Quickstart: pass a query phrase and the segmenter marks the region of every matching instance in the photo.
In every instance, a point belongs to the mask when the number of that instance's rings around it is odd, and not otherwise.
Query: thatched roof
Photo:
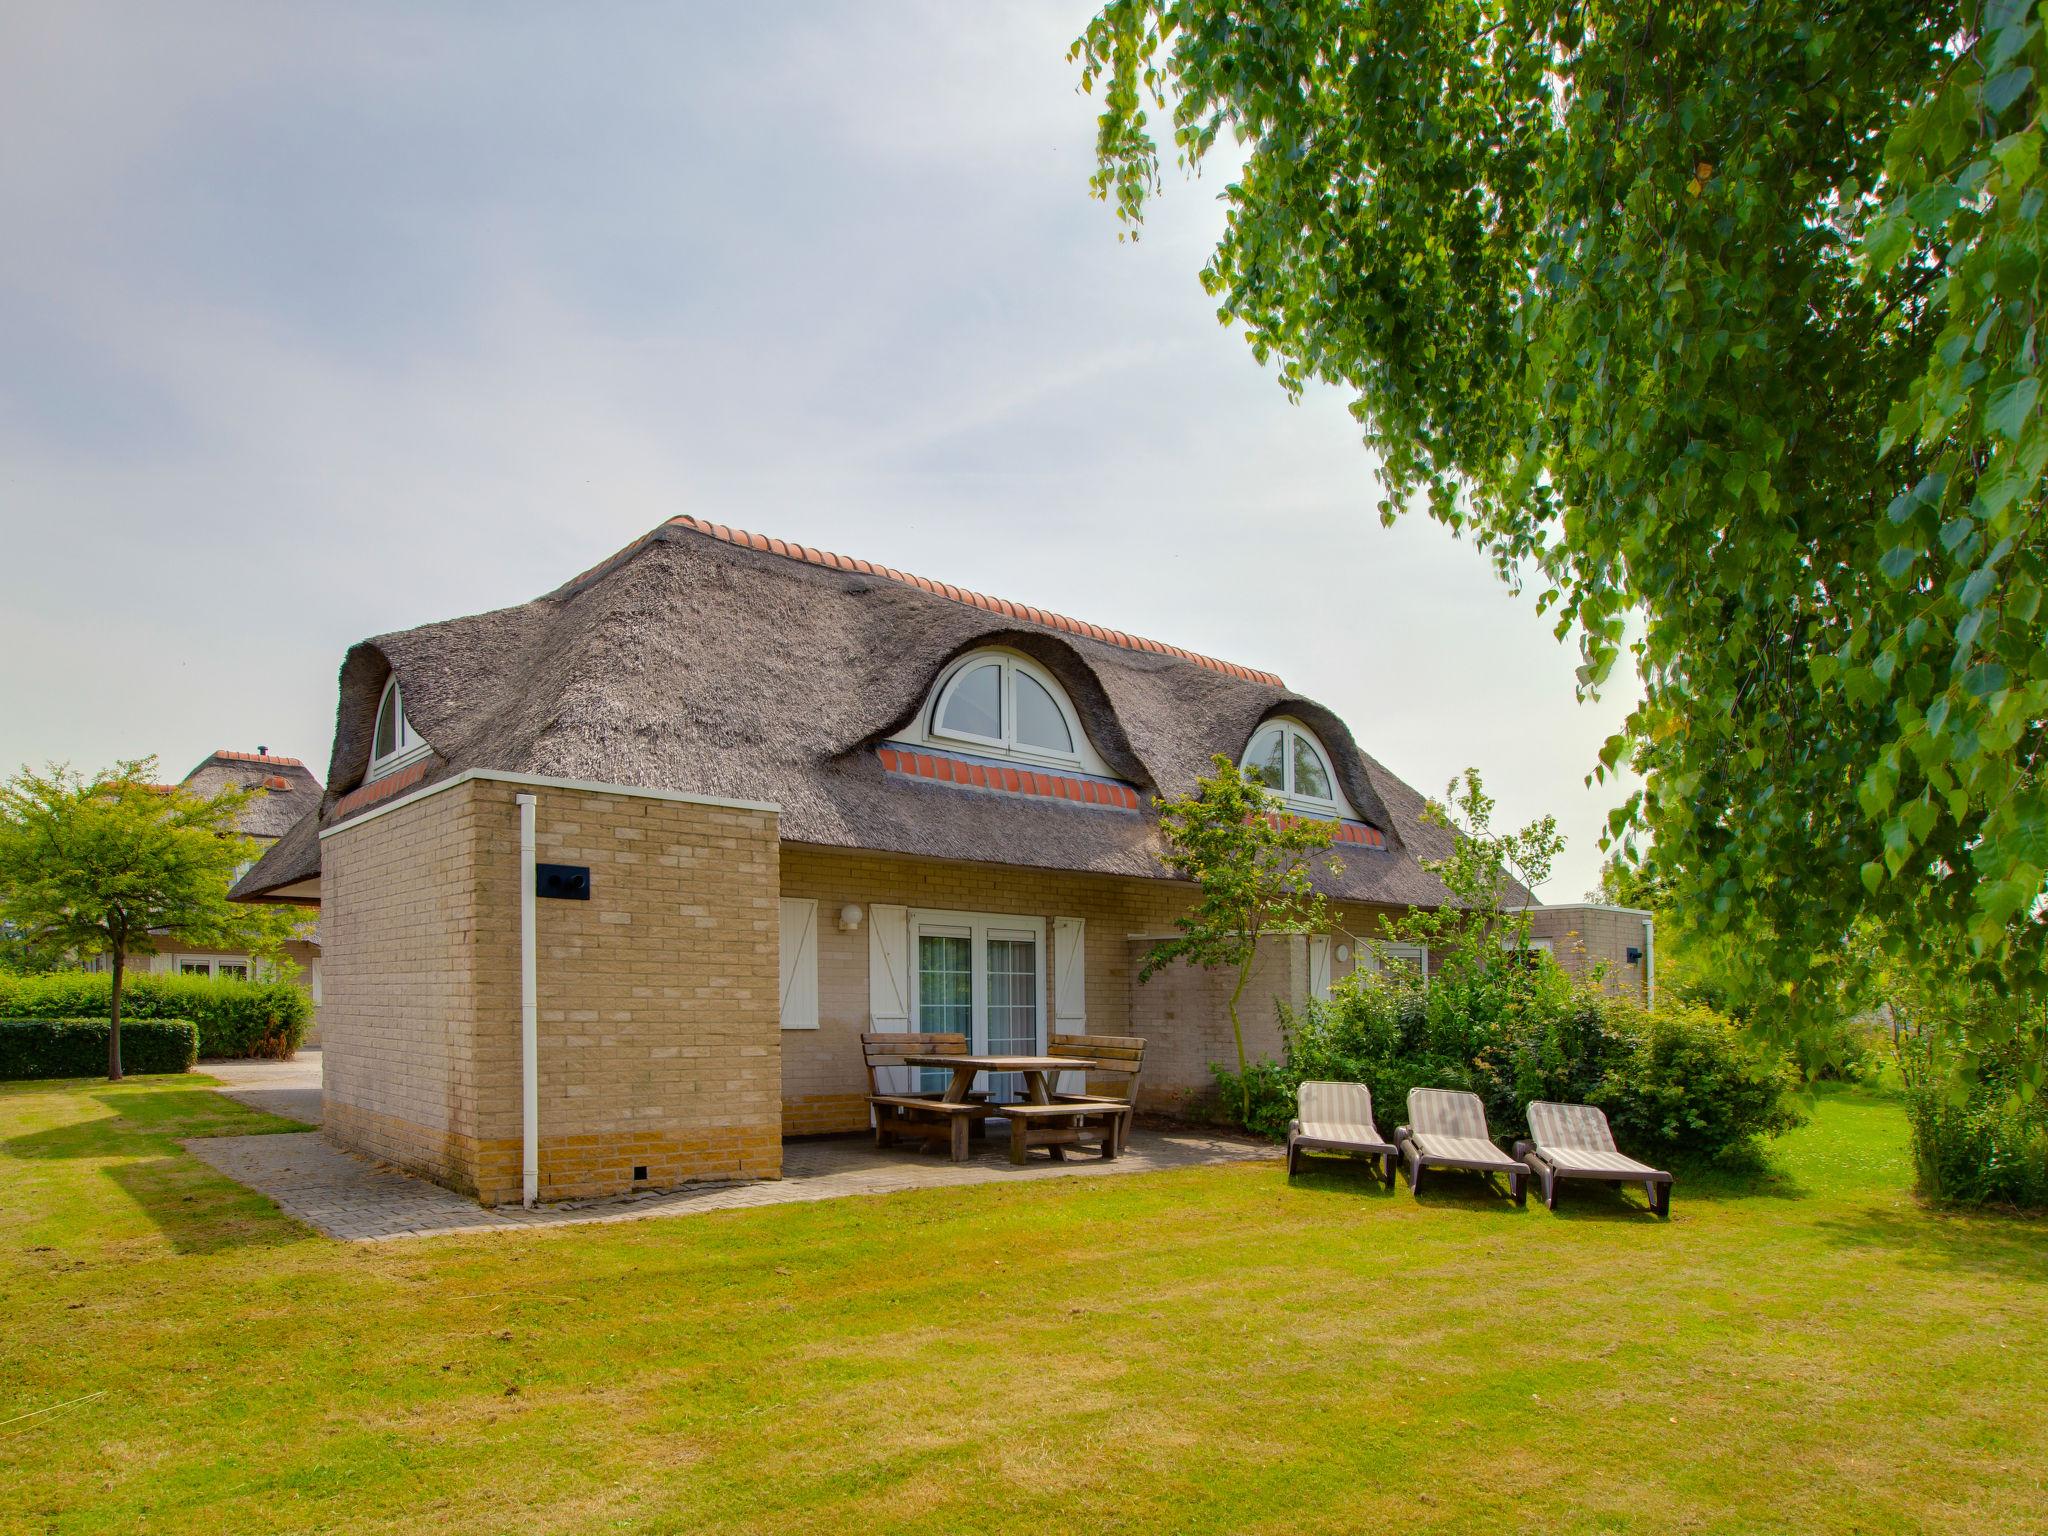
[[[323,786],[300,759],[220,748],[196,765],[181,782],[181,786],[205,798],[229,788],[261,791],[249,801],[238,820],[238,830],[251,838],[275,842],[320,808]]]
[[[945,664],[973,647],[1001,643],[1032,656],[1063,683],[1102,759],[1142,796],[1188,792],[1217,752],[1236,760],[1263,719],[1290,713],[1319,732],[1353,807],[1384,836],[1384,848],[1345,848],[1331,894],[1358,901],[1434,905],[1445,893],[1417,861],[1444,853],[1450,835],[1419,820],[1423,799],[1361,750],[1339,718],[1267,674],[866,564],[684,518],[673,520],[552,593],[520,606],[381,636],[351,648],[342,665],[336,735],[324,805],[275,846],[236,889],[246,899],[317,873],[319,828],[356,812],[384,783],[363,789],[376,707],[387,677],[396,672],[414,730],[435,749],[414,784],[482,768],[778,803],[784,841],[1035,867],[1163,878],[1157,825],[1150,813],[1010,795],[911,778],[886,770],[876,745],[912,722]]]

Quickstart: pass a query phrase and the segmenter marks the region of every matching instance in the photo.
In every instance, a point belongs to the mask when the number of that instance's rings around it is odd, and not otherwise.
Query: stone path
[[[1058,1164],[1038,1159],[1022,1169],[1008,1163],[1006,1138],[993,1137],[970,1163],[956,1165],[934,1154],[903,1147],[878,1152],[866,1136],[785,1143],[782,1180],[695,1186],[679,1191],[556,1204],[531,1212],[516,1208],[487,1209],[452,1191],[332,1145],[315,1133],[189,1139],[183,1146],[215,1169],[271,1198],[283,1211],[331,1237],[357,1241],[640,1219],[928,1188],[1064,1177],[1101,1177],[1273,1157],[1272,1147],[1241,1138],[1200,1132],[1135,1130],[1127,1154],[1111,1162],[1087,1155]],[[318,1053],[303,1053],[292,1063],[213,1063],[202,1068],[232,1085],[221,1090],[242,1103],[318,1123]],[[312,1087],[304,1081],[311,1056]]]
[[[202,1061],[196,1069],[222,1081],[224,1095],[250,1107],[315,1126],[322,1124],[322,1056],[317,1050],[302,1050],[291,1061],[231,1060]]]

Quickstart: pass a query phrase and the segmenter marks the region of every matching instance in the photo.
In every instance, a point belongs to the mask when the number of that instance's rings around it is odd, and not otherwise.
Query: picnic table
[[[1102,1156],[1106,1159],[1117,1156],[1123,1120],[1131,1114],[1128,1106],[1054,1103],[1048,1076],[1064,1071],[1086,1072],[1093,1064],[1087,1059],[1053,1056],[977,1054],[921,1054],[902,1057],[908,1066],[947,1070],[953,1075],[940,1100],[946,1104],[966,1103],[978,1073],[1019,1073],[1024,1079],[1027,1098],[1023,1104],[990,1105],[991,1112],[1010,1121],[1012,1163],[1023,1164],[1031,1147],[1044,1147],[1055,1161],[1063,1161],[1065,1147],[1078,1144],[1086,1134],[1100,1134]],[[964,1161],[967,1149],[956,1141],[952,1160]]]

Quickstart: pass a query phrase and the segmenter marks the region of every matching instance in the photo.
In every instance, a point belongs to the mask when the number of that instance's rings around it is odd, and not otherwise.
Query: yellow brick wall
[[[538,903],[541,1199],[554,1200],[670,1186],[691,1180],[780,1174],[780,1066],[777,995],[777,836],[773,813],[557,787],[536,788],[538,859],[591,867],[592,900]],[[330,1128],[340,1139],[498,1203],[520,1197],[518,784],[474,780],[329,837],[323,849],[323,905],[330,931],[324,978]]]
[[[472,1060],[477,1011],[475,961],[478,913],[475,783],[462,785],[342,830],[322,844],[322,872],[324,1132],[339,1143],[474,1193],[473,1122],[475,1087]]]
[[[1553,957],[1573,975],[1588,976],[1604,962],[1603,985],[1607,991],[1642,999],[1645,993],[1646,967],[1641,959],[1632,964],[1626,959],[1629,948],[1645,951],[1645,917],[1637,914],[1576,905],[1541,908],[1531,910],[1531,938],[1551,940]]]
[[[816,899],[820,1029],[783,1031],[783,1117],[787,1135],[860,1130],[868,1124],[860,1034],[869,1027],[868,906],[875,903],[1042,918],[1046,924],[1047,1028],[1054,1028],[1051,934],[1057,916],[1085,919],[1087,1024],[1093,1034],[1144,1034],[1149,1042],[1139,1101],[1150,1108],[1172,1108],[1212,1088],[1209,1060],[1234,1060],[1234,1046],[1218,1051],[1216,1029],[1227,1044],[1231,1031],[1221,1005],[1229,990],[1221,975],[1160,975],[1140,990],[1135,975],[1149,944],[1132,942],[1131,935],[1162,936],[1193,897],[1186,883],[940,861],[788,844],[782,850],[782,895]],[[1259,980],[1240,1007],[1249,1044],[1275,1055],[1279,1040],[1273,1000],[1282,985],[1298,1000],[1306,989],[1305,945],[1298,939],[1276,957],[1261,956]],[[1345,906],[1341,919],[1354,933],[1377,929],[1379,909]],[[839,931],[838,911],[849,902],[862,908],[863,922],[852,934]]]

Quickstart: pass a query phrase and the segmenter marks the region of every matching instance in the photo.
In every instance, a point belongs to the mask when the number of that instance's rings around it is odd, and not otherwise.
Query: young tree
[[[236,831],[236,819],[252,792],[230,788],[209,799],[155,783],[156,759],[145,757],[88,777],[59,764],[40,774],[26,768],[0,788],[0,920],[31,941],[84,955],[109,954],[112,977],[107,1076],[119,1080],[121,1001],[128,956],[153,951],[159,936],[218,948],[256,941],[259,951],[280,937],[279,916],[274,910],[233,905],[226,898],[237,867],[255,855],[255,845]]]
[[[1200,888],[1194,908],[1174,920],[1180,935],[1154,945],[1140,970],[1141,983],[1177,960],[1203,968],[1234,968],[1238,974],[1227,1005],[1236,1047],[1243,1116],[1251,1111],[1244,1038],[1238,1008],[1254,963],[1260,938],[1269,933],[1312,933],[1329,928],[1328,903],[1313,883],[1315,857],[1329,848],[1335,829],[1331,823],[1293,817],[1283,810],[1281,802],[1222,755],[1216,755],[1214,774],[1201,779],[1194,794],[1158,803],[1169,868]],[[1332,858],[1327,866],[1333,874],[1342,867]]]
[[[1423,821],[1455,832],[1457,841],[1444,859],[1424,861],[1424,867],[1444,885],[1450,900],[1437,908],[1410,908],[1387,921],[1386,934],[1395,942],[1425,946],[1445,967],[1471,977],[1495,969],[1503,955],[1511,955],[1519,966],[1526,959],[1532,918],[1517,886],[1530,893],[1546,881],[1565,842],[1549,814],[1515,832],[1495,833],[1490,820],[1496,803],[1485,792],[1479,770],[1470,768],[1448,785],[1444,802],[1430,801],[1422,812]]]
[[[2048,643],[2047,350],[2039,345],[2048,208],[2043,112],[2048,40],[2033,0],[1702,0],[1702,4],[1109,0],[1074,47],[1084,85],[1103,87],[1095,191],[1136,222],[1159,184],[1149,106],[1167,106],[1182,164],[1198,167],[1227,130],[1245,145],[1246,164],[1222,192],[1227,225],[1201,280],[1291,393],[1319,380],[1347,389],[1384,470],[1384,519],[1415,503],[1483,548],[1511,586],[1533,576],[1563,635],[1577,632],[1589,692],[1629,653],[1644,699],[1600,755],[1599,775],[1630,762],[1645,784],[1612,818],[1612,835],[1641,843],[1678,919],[1741,961],[1729,982],[1786,1031],[1825,1023],[1842,936],[1867,914],[1899,964],[1955,955],[1996,987],[2048,993]]]

